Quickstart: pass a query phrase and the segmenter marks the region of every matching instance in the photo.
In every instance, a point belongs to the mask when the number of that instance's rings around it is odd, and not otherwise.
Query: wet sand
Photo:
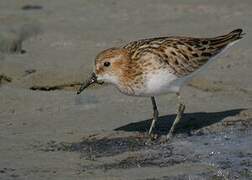
[[[47,179],[59,180],[68,179],[156,179],[252,179],[252,89],[251,32],[252,2],[248,0],[200,1],[165,1],[159,0],[117,1],[113,0],[101,1],[78,0],[63,2],[59,0],[49,1],[26,0],[22,1],[9,1],[5,0],[0,2],[0,165],[0,179],[9,180],[15,179],[19,180],[28,179],[38,180]],[[94,56],[100,51],[107,48],[121,45],[132,40],[158,36],[181,35],[208,37],[224,34],[237,28],[243,28],[246,34],[244,39],[237,43],[221,56],[182,90],[182,96],[186,106],[185,116],[176,130],[176,135],[171,142],[162,143],[161,139],[168,131],[175,117],[177,103],[175,95],[171,94],[158,97],[157,101],[161,116],[154,131],[157,138],[151,141],[146,133],[150,125],[152,111],[150,99],[131,97],[120,94],[115,88],[109,85],[91,87],[80,95],[75,95],[80,83],[92,72]]]

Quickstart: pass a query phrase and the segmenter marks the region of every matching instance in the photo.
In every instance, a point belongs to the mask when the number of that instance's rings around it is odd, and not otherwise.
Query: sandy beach
[[[81,179],[116,180],[185,180],[237,179],[242,180],[252,179],[252,49],[251,45],[252,41],[252,0],[211,0],[180,0],[155,0],[120,1],[112,0],[75,0],[69,1],[53,0],[27,0],[17,1],[1,0],[0,5],[0,148],[0,180],[77,180]],[[186,111],[182,121],[178,126],[175,137],[169,143],[161,143],[158,139],[167,133],[176,115],[177,100],[174,93],[156,97],[160,113],[160,118],[154,131],[157,140],[151,140],[146,133],[151,123],[152,111],[150,98],[129,97],[120,93],[116,88],[110,85],[92,86],[80,95],[75,95],[79,86],[92,72],[95,55],[104,49],[122,45],[133,40],[153,37],[178,35],[201,37],[212,37],[225,34],[237,28],[242,28],[246,34],[242,40],[234,45],[209,66],[207,70],[201,73],[182,89],[181,95],[186,105]]]

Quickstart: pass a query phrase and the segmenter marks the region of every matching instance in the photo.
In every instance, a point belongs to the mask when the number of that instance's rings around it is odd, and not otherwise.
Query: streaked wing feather
[[[180,77],[188,75],[195,71],[205,64],[213,57],[222,51],[229,44],[237,40],[241,39],[243,34],[241,29],[237,29],[225,35],[212,38],[202,38],[180,37],[164,37],[148,39],[141,40],[132,42],[123,47],[127,49],[131,52],[131,58],[135,60],[140,59],[142,55],[146,53],[150,53],[154,54],[158,57],[158,61],[162,60],[166,65],[168,65],[173,73]]]

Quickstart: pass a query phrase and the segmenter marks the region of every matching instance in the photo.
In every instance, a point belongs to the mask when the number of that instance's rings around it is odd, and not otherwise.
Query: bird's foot
[[[167,138],[167,136],[164,136],[164,135],[159,138],[159,143],[162,144],[170,143],[172,139],[173,138]]]
[[[173,133],[171,132],[170,131],[166,137],[166,140],[169,141],[171,141],[173,137]]]
[[[159,135],[158,134],[150,133],[152,134],[147,134],[149,135],[149,139],[152,141],[154,141],[158,139],[159,137]]]

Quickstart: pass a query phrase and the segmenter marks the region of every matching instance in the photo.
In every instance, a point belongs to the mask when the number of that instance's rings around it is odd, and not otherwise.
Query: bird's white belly
[[[161,72],[156,71],[155,73],[149,73],[146,78],[146,80],[145,87],[137,92],[138,95],[143,96],[152,96],[164,94],[171,92],[178,92],[180,88],[183,84],[184,83],[184,79],[183,78],[179,78],[173,74],[167,71],[159,71]]]

